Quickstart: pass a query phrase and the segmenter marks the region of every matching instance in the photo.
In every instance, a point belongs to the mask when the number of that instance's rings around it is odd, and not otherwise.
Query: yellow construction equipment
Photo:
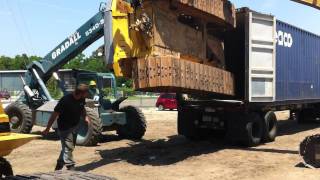
[[[320,0],[291,0],[298,3],[304,4],[311,7],[318,9],[320,9]]]
[[[10,163],[3,157],[9,155],[13,150],[21,146],[38,137],[38,136],[34,135],[18,134],[14,133],[10,133],[9,123],[9,119],[7,115],[5,114],[1,103],[0,104],[0,179],[13,175],[13,172]]]
[[[7,135],[4,135],[0,136],[0,157],[3,157],[8,155],[15,149],[23,145],[36,138],[38,136],[33,135],[19,134],[15,133],[11,133]]]

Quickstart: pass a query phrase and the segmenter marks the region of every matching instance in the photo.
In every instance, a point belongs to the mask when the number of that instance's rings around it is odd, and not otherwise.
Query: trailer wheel
[[[147,128],[145,117],[141,110],[136,107],[132,106],[127,106],[122,108],[118,111],[123,112],[125,112],[126,116],[126,124],[118,127],[117,132],[118,135],[123,138],[132,139],[141,139],[144,135],[146,131],[146,126]]]
[[[0,157],[0,179],[6,179],[6,177],[11,176],[13,176],[13,171],[11,165],[7,160],[2,157]]]
[[[270,111],[266,113],[264,117],[263,129],[263,133],[262,140],[265,142],[271,142],[275,141],[277,134],[277,119],[275,113],[271,111]]]
[[[263,128],[263,121],[261,117],[260,117],[258,113],[252,113],[246,114],[242,112],[240,113],[235,113],[229,117],[227,127],[228,125],[227,134],[227,139],[232,143],[234,143],[246,146],[255,146],[260,144],[262,138]]]
[[[78,132],[76,143],[77,145],[84,146],[94,146],[98,144],[100,135],[101,135],[102,129],[102,123],[97,111],[93,109],[86,107],[86,112],[88,117],[90,118],[91,122],[89,125],[83,119],[81,122],[79,127]]]
[[[182,108],[178,110],[177,127],[178,134],[181,135],[185,136],[188,139],[197,139],[198,137],[198,130],[194,122],[194,120],[192,116],[193,114],[185,109]]]
[[[10,127],[12,132],[20,133],[24,133],[27,134],[31,132],[33,125],[32,116],[32,112],[30,108],[25,104],[21,102],[15,102],[11,104],[5,109],[6,114],[9,116],[10,123]]]
[[[255,113],[251,113],[247,115],[247,121],[245,122],[246,126],[245,125],[246,130],[243,143],[247,146],[255,146],[260,144],[262,138],[263,128],[263,121],[259,114]]]

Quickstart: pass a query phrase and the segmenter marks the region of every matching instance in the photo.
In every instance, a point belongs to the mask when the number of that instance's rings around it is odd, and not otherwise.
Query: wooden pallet
[[[225,95],[234,95],[234,79],[232,74],[222,69],[186,60],[179,58],[167,56],[143,58],[139,59],[122,61],[121,64],[132,63],[132,64],[126,67],[133,67],[126,70],[132,73],[131,76],[134,80],[134,88],[139,91],[154,92],[164,92],[187,93],[213,93]],[[125,73],[129,75],[130,73]]]

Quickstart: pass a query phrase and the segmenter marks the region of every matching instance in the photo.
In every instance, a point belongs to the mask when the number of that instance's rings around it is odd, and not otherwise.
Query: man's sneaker
[[[55,171],[62,170],[64,166],[63,164],[58,162],[55,168]]]
[[[67,166],[67,170],[74,171],[76,170],[74,165],[69,165],[71,166]]]

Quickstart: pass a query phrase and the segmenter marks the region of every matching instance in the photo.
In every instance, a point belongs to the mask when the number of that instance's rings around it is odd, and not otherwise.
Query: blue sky
[[[44,56],[45,55],[96,13],[102,0],[15,0],[0,0],[0,20],[1,24],[0,37],[0,55],[13,56],[17,54],[26,53],[32,55]],[[320,11],[315,9],[292,2],[288,0],[230,0],[235,4],[237,8],[246,6],[257,11],[275,15],[279,19],[289,23],[308,30],[320,35]],[[100,40],[84,52],[89,55],[94,49],[104,42]]]

